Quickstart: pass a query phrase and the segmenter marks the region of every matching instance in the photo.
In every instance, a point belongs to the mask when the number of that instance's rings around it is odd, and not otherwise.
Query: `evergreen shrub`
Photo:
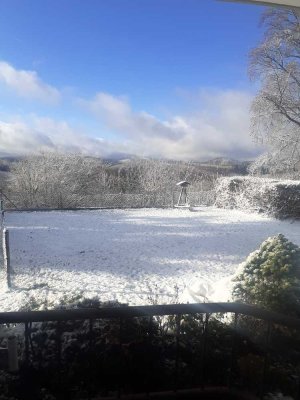
[[[289,241],[281,233],[264,241],[258,250],[250,254],[234,279],[235,283],[233,287],[233,297],[235,300],[263,307],[267,309],[295,316],[300,316],[300,248],[296,245]]]

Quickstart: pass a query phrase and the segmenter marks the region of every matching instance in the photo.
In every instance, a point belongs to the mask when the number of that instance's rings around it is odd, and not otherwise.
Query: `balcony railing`
[[[205,303],[201,304],[178,304],[143,306],[118,306],[95,308],[82,308],[42,311],[10,312],[0,313],[1,330],[13,327],[9,334],[14,334],[17,347],[14,351],[19,360],[11,363],[15,366],[14,379],[20,379],[21,398],[37,397],[36,391],[47,390],[58,398],[117,398],[139,393],[149,397],[151,393],[171,390],[175,393],[186,389],[199,388],[209,393],[213,387],[246,389],[261,398],[269,391],[282,391],[299,399],[298,340],[300,320],[244,304],[230,303]],[[4,336],[2,346],[10,342]],[[219,398],[227,398],[224,393]]]

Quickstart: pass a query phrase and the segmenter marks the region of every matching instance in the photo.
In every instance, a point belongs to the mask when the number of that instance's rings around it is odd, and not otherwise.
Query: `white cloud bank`
[[[140,155],[178,159],[192,159],[196,160],[222,156],[232,157],[241,159],[255,157],[260,151],[253,142],[249,134],[249,108],[251,100],[251,94],[239,91],[205,91],[194,97],[193,112],[182,115],[175,115],[167,120],[161,120],[146,112],[134,112],[126,98],[113,96],[106,93],[99,93],[90,101],[81,99],[79,103],[94,114],[98,118],[106,124],[107,128],[112,130],[119,135],[129,152]]]
[[[91,100],[81,99],[77,102],[83,110],[88,110],[96,118],[106,125],[107,131],[116,134],[114,141],[89,136],[87,132],[83,132],[70,126],[66,121],[57,121],[53,119],[35,116],[0,121],[0,155],[13,155],[26,154],[43,150],[54,150],[62,152],[76,152],[87,155],[93,155],[101,157],[109,157],[113,153],[134,154],[140,156],[156,157],[172,159],[200,160],[223,156],[232,158],[245,159],[253,158],[262,151],[253,143],[249,134],[249,107],[251,100],[250,94],[240,91],[206,91],[192,97],[192,102],[189,109],[194,111],[171,115],[167,120],[162,120],[144,111],[134,111],[125,97],[117,97],[107,93],[99,93]],[[99,126],[99,137],[101,137],[101,130]]]
[[[43,101],[49,103],[57,103],[60,99],[61,95],[58,89],[43,82],[35,71],[22,70],[18,70],[8,63],[0,60],[0,81],[17,94],[18,96],[30,99],[35,99]]]
[[[45,151],[53,151],[75,153],[79,153],[85,155],[93,155],[101,157],[109,156],[110,152],[117,151],[113,143],[109,143],[102,139],[92,138],[87,136],[83,133],[76,130],[71,127],[64,121],[56,121],[52,119],[33,116],[28,120],[24,120],[20,119],[8,122],[0,120],[0,156],[11,155],[16,156],[23,155]]]

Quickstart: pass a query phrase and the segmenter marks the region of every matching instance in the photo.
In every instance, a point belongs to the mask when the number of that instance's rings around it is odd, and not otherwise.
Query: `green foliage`
[[[300,248],[286,239],[281,233],[264,241],[258,250],[249,255],[243,266],[243,270],[239,273],[235,279],[236,283],[233,288],[233,296],[236,301],[241,301],[250,304],[254,304],[271,310],[296,316],[300,316]]]

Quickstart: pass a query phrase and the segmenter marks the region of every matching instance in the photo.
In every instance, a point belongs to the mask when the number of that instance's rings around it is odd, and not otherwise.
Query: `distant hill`
[[[0,171],[3,172],[9,172],[11,163],[17,160],[16,158],[12,157],[1,157],[0,160]]]
[[[246,175],[247,173],[247,169],[251,162],[249,161],[241,161],[229,158],[223,157],[219,157],[205,161],[191,161],[190,164],[203,168],[206,172],[216,174],[214,173],[219,173],[221,175],[235,174]],[[130,163],[135,160],[147,159],[149,158],[135,156],[131,154],[119,153],[115,153],[110,156],[102,160],[113,168],[116,168],[130,166]],[[6,156],[4,157],[0,157],[0,171],[7,172],[10,170],[10,165],[14,162],[24,157],[12,157]],[[164,160],[170,164],[180,162],[177,160]],[[184,163],[186,161],[181,161]]]
[[[218,157],[218,158],[211,159],[204,162],[203,163],[203,164],[218,165],[222,166],[227,165],[239,165],[245,162],[246,161],[241,161],[234,159],[222,157]]]

